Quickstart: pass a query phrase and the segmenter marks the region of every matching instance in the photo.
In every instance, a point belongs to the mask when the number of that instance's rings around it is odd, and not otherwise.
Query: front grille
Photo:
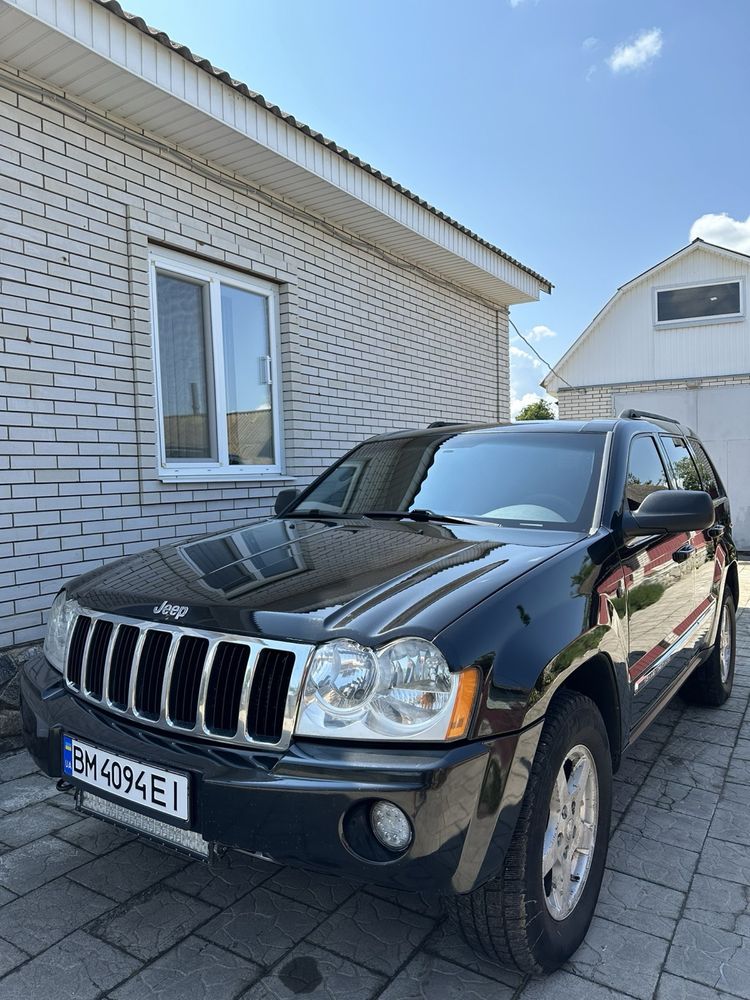
[[[66,683],[77,695],[114,713],[161,729],[239,745],[258,745],[284,748],[289,742],[300,693],[300,683],[311,647],[293,643],[281,643],[238,636],[221,636],[192,629],[115,617],[81,609],[72,631],[66,662]]]

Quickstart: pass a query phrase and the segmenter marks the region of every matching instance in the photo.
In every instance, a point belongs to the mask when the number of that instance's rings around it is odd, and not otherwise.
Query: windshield
[[[604,434],[546,432],[517,432],[501,430],[389,439],[366,442],[330,470],[289,512],[293,514],[316,513],[336,515],[383,514],[416,510],[454,518],[485,519],[510,526],[588,530],[592,523],[604,442]]]

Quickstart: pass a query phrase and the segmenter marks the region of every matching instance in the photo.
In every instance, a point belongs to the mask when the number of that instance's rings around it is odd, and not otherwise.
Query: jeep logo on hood
[[[178,620],[182,618],[188,613],[189,607],[171,604],[165,601],[161,605],[155,606],[152,611],[156,614],[161,614]]]

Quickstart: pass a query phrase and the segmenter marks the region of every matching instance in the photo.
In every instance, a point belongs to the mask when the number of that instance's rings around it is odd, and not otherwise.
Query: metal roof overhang
[[[320,217],[501,306],[537,300],[541,291],[551,291],[551,285],[423,206],[244,96],[168,47],[89,0],[0,0],[0,61],[108,113],[163,138]]]

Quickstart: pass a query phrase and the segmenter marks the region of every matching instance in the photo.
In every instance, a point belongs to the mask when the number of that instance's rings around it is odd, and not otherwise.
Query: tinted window
[[[695,456],[702,484],[702,488],[714,499],[718,499],[725,494],[710,460],[704,448],[699,442],[692,440],[691,442]]]
[[[662,442],[670,462],[676,487],[680,489],[693,490],[699,490],[703,489],[700,475],[690,452],[684,439],[667,436],[662,436]]]
[[[738,281],[657,291],[657,322],[677,321],[683,319],[692,319],[740,313],[740,286]]]
[[[598,434],[519,432],[502,430],[439,434],[366,442],[348,457],[345,464],[358,462],[362,470],[337,513],[346,514],[427,509],[439,514],[489,519],[509,525],[551,527],[582,530],[591,526],[600,471],[604,437]],[[318,510],[331,514],[332,481],[339,482],[339,468],[334,467],[293,510],[300,512]]]
[[[649,436],[639,436],[633,439],[630,447],[626,485],[626,498],[629,510],[634,510],[638,508],[643,500],[651,493],[668,487],[668,483],[666,473],[654,439]]]

